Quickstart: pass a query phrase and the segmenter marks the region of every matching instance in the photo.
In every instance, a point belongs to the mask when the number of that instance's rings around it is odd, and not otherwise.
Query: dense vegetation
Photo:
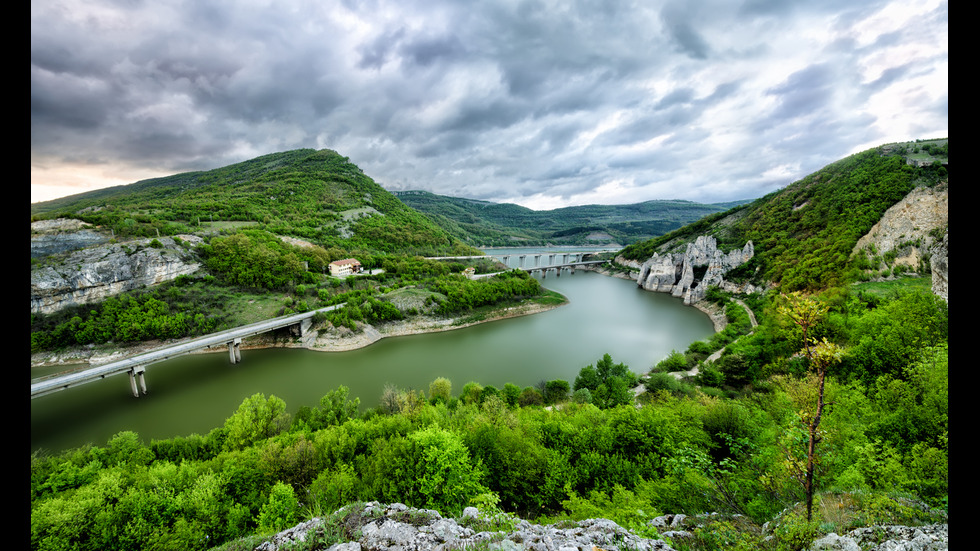
[[[604,242],[631,243],[661,235],[707,215],[729,208],[732,204],[703,204],[677,200],[659,200],[627,205],[593,205],[568,207],[544,211],[536,211],[522,206],[443,196],[421,191],[394,192],[397,197],[411,207],[428,215],[451,234],[458,236],[470,244],[487,247],[530,246],[550,244],[586,244]],[[592,235],[607,236],[597,239]]]
[[[716,512],[743,515],[714,525],[675,547],[687,550],[803,549],[818,535],[872,524],[945,522],[948,511],[948,305],[923,285],[900,281],[859,285],[849,254],[856,238],[914,185],[931,185],[945,177],[945,167],[905,165],[900,155],[920,154],[903,145],[854,155],[752,205],[710,217],[659,239],[627,249],[635,259],[694,235],[713,233],[728,247],[754,240],[757,257],[741,275],[776,282],[780,292],[736,297],[712,288],[707,297],[725,308],[727,329],[672,354],[641,379],[611,353],[582,368],[574,381],[553,380],[525,389],[509,383],[500,389],[471,380],[456,393],[447,378],[432,380],[427,393],[386,387],[377,408],[364,410],[346,388],[326,389],[320,403],[289,416],[285,402],[275,396],[251,395],[223,424],[208,433],[145,443],[136,433],[121,432],[104,445],[31,456],[31,544],[34,549],[233,549],[257,544],[264,535],[359,500],[396,501],[456,516],[467,505],[543,521],[607,517],[649,538],[657,533],[646,521],[659,514]],[[411,298],[427,308],[464,310],[535,294],[537,282],[520,271],[482,282],[459,277],[460,265],[381,253],[370,261],[386,273],[342,282],[290,280],[291,307],[346,302],[363,318],[393,316],[393,297]],[[221,247],[237,245],[285,257],[299,252],[266,242],[262,234],[245,233],[210,241],[211,279],[261,287],[245,268],[221,265]],[[160,310],[164,295],[121,300],[103,315]],[[110,323],[81,317],[75,326],[95,335]],[[812,471],[813,520],[806,513],[808,471]],[[824,364],[813,350],[824,345],[836,355]],[[948,155],[946,141],[916,146]],[[758,525],[772,521],[769,538],[759,534]],[[671,375],[696,367],[697,376]],[[200,283],[187,279],[180,283],[190,290]],[[799,312],[814,313],[801,326]]]
[[[359,412],[358,401],[341,388],[327,393],[317,406],[289,415],[283,402],[274,396],[254,395],[211,433],[144,443],[131,431],[118,434],[105,445],[31,457],[31,538],[35,549],[205,549],[230,539],[279,530],[311,514],[326,513],[355,500],[397,501],[457,516],[469,503],[543,520],[606,516],[649,536],[656,533],[644,522],[661,513],[714,511],[743,514],[761,524],[802,498],[799,469],[806,453],[800,424],[812,407],[814,388],[799,357],[782,356],[763,366],[751,392],[725,384],[696,386],[690,382],[644,394],[635,400],[596,400],[582,389],[621,386],[614,379],[633,377],[608,355],[582,370],[573,385],[561,380],[523,389],[509,384],[500,390],[470,382],[454,397],[449,380],[434,380],[427,394],[388,388],[377,409]],[[819,321],[817,331],[858,349],[908,343],[887,368],[868,363],[875,351],[850,354],[828,381],[827,397],[833,405],[821,427],[817,481],[820,498],[846,504],[850,514],[821,515],[809,524],[798,512],[782,519],[775,541],[741,534],[743,548],[795,549],[819,533],[882,521],[915,523],[943,516],[914,506],[909,497],[943,510],[948,492],[948,360],[945,303],[920,296],[898,296],[872,303],[850,296]],[[799,349],[799,334],[785,318],[773,315],[762,326],[780,351]],[[926,332],[903,320],[888,321],[882,310],[901,311],[913,304],[931,321]],[[866,334],[891,334],[887,342],[870,343]]]

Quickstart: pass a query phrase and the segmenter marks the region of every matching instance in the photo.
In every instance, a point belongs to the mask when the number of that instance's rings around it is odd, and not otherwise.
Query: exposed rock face
[[[722,286],[724,282],[724,274],[748,261],[754,254],[754,246],[750,240],[741,250],[737,249],[724,253],[718,249],[716,239],[710,236],[699,236],[694,243],[689,243],[684,254],[666,254],[662,256],[656,253],[640,266],[637,284],[648,291],[668,292],[677,297],[683,297],[685,304],[690,304],[702,300],[708,287],[714,285]],[[706,268],[699,281],[695,274],[695,268]]]
[[[832,533],[817,540],[809,547],[810,551],[859,551],[863,550],[878,551],[944,551],[948,549],[948,524],[915,527],[903,526],[879,526],[856,529],[842,536]]]
[[[195,256],[170,238],[165,237],[158,240],[164,247],[160,248],[149,247],[150,239],[137,240],[121,244],[106,244],[73,251],[62,257],[50,258],[31,270],[31,313],[51,313],[67,306],[95,302],[115,294],[145,286],[158,284],[195,271],[201,267]],[[192,236],[182,236],[185,242],[192,242],[200,239]]]
[[[110,242],[110,237],[99,233],[90,228],[88,224],[77,220],[63,219],[31,222],[31,258],[37,258]]]
[[[914,271],[929,269],[933,275],[933,293],[948,300],[948,183],[932,188],[916,188],[900,201],[888,209],[877,224],[865,235],[858,240],[852,254],[867,254],[869,258],[891,258],[890,264],[882,260],[874,269],[883,270],[899,267]]]
[[[336,543],[327,548],[332,551],[390,550],[409,551],[464,549],[476,546],[505,550],[560,550],[625,549],[645,551],[674,551],[665,541],[640,538],[610,520],[596,519],[564,524],[559,528],[554,525],[543,526],[512,518],[513,529],[490,531],[484,530],[490,523],[474,508],[467,508],[459,520],[443,518],[437,511],[413,509],[398,503],[385,506],[371,501],[358,515],[349,516],[344,525],[347,532],[357,534],[356,539]],[[272,540],[257,547],[255,551],[275,551],[288,549],[323,527],[323,519],[314,519],[274,536]],[[349,519],[358,516],[353,523]]]

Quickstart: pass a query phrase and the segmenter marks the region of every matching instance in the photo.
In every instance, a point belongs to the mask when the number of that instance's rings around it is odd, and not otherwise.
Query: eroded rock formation
[[[684,254],[666,254],[662,256],[656,253],[639,267],[637,282],[639,286],[647,290],[670,293],[674,296],[683,298],[686,305],[696,302],[704,297],[706,289],[713,285],[723,286],[724,282],[723,276],[729,271],[747,262],[754,254],[754,248],[751,240],[741,249],[735,249],[726,253],[717,248],[716,238],[709,236],[699,236],[693,243],[689,243]]]

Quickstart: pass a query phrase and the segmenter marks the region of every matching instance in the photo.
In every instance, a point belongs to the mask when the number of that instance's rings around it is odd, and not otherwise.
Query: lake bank
[[[577,269],[575,275],[549,276],[541,284],[569,299],[561,308],[509,310],[502,306],[494,323],[482,323],[490,318],[484,311],[474,311],[481,320],[459,319],[466,327],[447,325],[424,327],[403,324],[399,331],[433,330],[427,333],[396,336],[392,326],[383,338],[359,349],[326,353],[302,348],[281,346],[243,351],[241,363],[230,364],[226,348],[219,354],[189,354],[147,367],[148,394],[134,398],[126,377],[111,378],[31,400],[31,449],[61,450],[87,444],[102,445],[116,433],[126,430],[137,432],[146,441],[196,433],[203,434],[222,424],[246,398],[255,394],[274,395],[285,401],[291,414],[303,406],[314,407],[327,392],[345,385],[365,409],[377,406],[386,386],[424,391],[432,381],[441,376],[453,381],[455,389],[470,381],[499,388],[510,382],[522,388],[555,379],[573,381],[581,369],[608,354],[640,375],[677,349],[685,349],[690,342],[710,337],[714,330],[708,317],[668,294],[645,291],[634,282]],[[40,368],[35,373],[65,370],[69,367]],[[280,341],[294,340],[280,332]]]
[[[567,297],[561,303],[544,304],[533,299],[524,300],[520,303],[488,308],[476,315],[469,313],[451,317],[442,317],[421,315],[402,320],[388,322],[375,326],[368,324],[359,324],[361,330],[357,333],[345,328],[324,328],[310,330],[305,338],[281,338],[274,334],[266,334],[250,338],[241,344],[241,349],[250,350],[273,348],[297,348],[323,352],[339,352],[355,350],[369,346],[384,338],[450,331],[489,322],[541,313],[568,304]],[[100,365],[168,345],[175,344],[180,341],[149,341],[123,347],[110,345],[79,347],[61,351],[36,353],[31,355],[31,369],[83,364]],[[224,348],[199,349],[193,354],[228,353]]]

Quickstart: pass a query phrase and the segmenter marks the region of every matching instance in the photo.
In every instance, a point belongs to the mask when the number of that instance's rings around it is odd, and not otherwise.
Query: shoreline
[[[569,302],[566,297],[562,303],[548,305],[535,302],[524,302],[489,311],[480,318],[467,321],[473,314],[444,318],[429,316],[420,316],[374,326],[364,323],[360,331],[355,333],[347,329],[326,328],[310,331],[306,337],[283,339],[267,335],[256,336],[241,344],[242,350],[250,350],[274,348],[295,348],[321,352],[344,352],[364,348],[387,337],[396,337],[449,331],[495,321],[541,313],[563,306]],[[31,369],[84,364],[91,367],[111,362],[172,343],[160,341],[149,341],[124,348],[114,347],[98,348],[92,345],[58,352],[44,352],[31,355]],[[711,320],[716,333],[722,331],[727,324],[723,310],[713,304],[702,302],[689,305],[706,314]],[[632,274],[598,267],[588,266],[581,269],[604,275],[633,281]],[[195,350],[192,354],[228,353],[223,348]]]
[[[241,350],[251,350],[273,348],[293,348],[306,349],[318,352],[343,352],[364,348],[384,338],[450,331],[484,323],[541,313],[569,304],[567,297],[564,302],[549,305],[532,302],[523,302],[487,312],[482,318],[466,321],[472,314],[448,318],[439,318],[431,316],[418,316],[411,319],[388,322],[378,326],[363,324],[360,331],[355,333],[347,329],[324,328],[310,331],[306,337],[283,340],[264,335],[253,337],[241,344]],[[124,348],[117,347],[101,349],[94,347],[82,347],[56,352],[42,352],[31,355],[31,369],[84,364],[90,367],[104,364],[173,343],[161,341],[149,341]],[[224,348],[194,350],[191,354],[228,353]]]

